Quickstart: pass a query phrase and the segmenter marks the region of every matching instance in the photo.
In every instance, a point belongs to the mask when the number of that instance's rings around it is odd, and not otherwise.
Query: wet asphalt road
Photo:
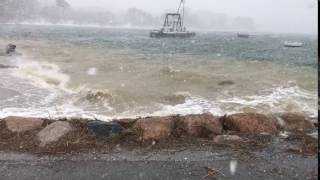
[[[144,154],[140,154],[136,152],[126,152],[125,151],[112,154],[105,154],[87,153],[70,156],[66,155],[56,156],[36,156],[23,154],[19,154],[0,152],[0,179],[5,180],[100,180],[104,179],[109,180],[138,180],[142,179],[151,180],[197,180],[202,179],[208,173],[203,167],[207,166],[216,168],[226,176],[218,176],[210,179],[233,179],[237,180],[274,179],[300,179],[317,179],[318,175],[318,161],[316,156],[305,156],[289,154],[267,154],[259,153],[261,156],[253,160],[238,160],[231,156],[227,153],[220,155],[206,151],[180,151],[176,153],[160,151]],[[237,160],[236,174],[232,176],[230,172],[230,160]]]

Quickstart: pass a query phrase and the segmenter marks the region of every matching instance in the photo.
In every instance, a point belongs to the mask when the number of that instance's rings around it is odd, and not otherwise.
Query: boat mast
[[[182,22],[182,27],[184,27],[184,23],[185,9],[185,0],[182,0],[183,5],[183,9]]]
[[[185,5],[185,0],[181,0],[180,5],[179,3],[179,7],[177,13],[181,14],[180,13],[181,5],[182,7],[182,17],[181,24],[181,28],[185,27],[184,26],[183,23],[184,25],[184,14],[185,8],[184,3]]]

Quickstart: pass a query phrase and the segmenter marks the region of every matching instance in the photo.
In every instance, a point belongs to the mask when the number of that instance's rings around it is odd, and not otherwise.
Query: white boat
[[[286,47],[302,47],[303,45],[304,44],[300,42],[286,41],[284,43],[285,48]]]
[[[166,37],[191,37],[196,35],[196,33],[194,32],[187,31],[185,26],[184,25],[184,8],[185,0],[181,0],[177,13],[167,13],[166,15],[164,24],[162,28],[161,29],[153,30],[150,33],[150,37],[159,37],[157,38]],[[181,16],[180,9],[182,9],[182,14]]]

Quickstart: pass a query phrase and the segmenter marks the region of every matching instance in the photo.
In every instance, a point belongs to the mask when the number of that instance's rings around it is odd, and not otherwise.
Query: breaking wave
[[[23,58],[18,57],[16,61],[18,69],[14,71],[13,75],[14,75],[20,78],[26,79],[30,79],[35,85],[40,86],[44,88],[57,88],[70,92],[70,89],[67,88],[68,83],[70,79],[69,75],[65,74],[66,73],[61,72],[60,67],[55,64],[44,62],[40,62],[28,60],[29,59],[25,57]]]
[[[251,110],[261,112],[270,112],[274,113],[279,112],[303,112],[307,114],[311,117],[317,117],[318,115],[317,106],[317,96],[316,92],[313,92],[302,89],[296,85],[289,87],[278,87],[270,90],[270,91],[266,90],[262,95],[256,95],[240,97],[235,97],[228,99],[224,100],[220,100],[219,103],[224,104],[231,106],[234,111],[240,111]],[[229,108],[225,110],[229,110]]]
[[[163,105],[163,109],[152,114],[156,115],[184,114],[196,114],[206,112],[210,112],[216,115],[220,115],[237,113],[244,112],[270,113],[289,112],[302,112],[310,117],[314,118],[318,116],[317,96],[315,92],[304,90],[297,86],[293,86],[291,87],[278,87],[273,89],[267,90],[260,95],[256,95],[235,97],[223,99],[218,99],[210,100],[202,97],[198,97],[192,96],[187,98],[185,103],[176,105]]]

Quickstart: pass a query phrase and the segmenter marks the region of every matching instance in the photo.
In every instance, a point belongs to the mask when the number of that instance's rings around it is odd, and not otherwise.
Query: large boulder
[[[222,134],[223,128],[223,126],[220,120],[209,113],[204,113],[206,114],[196,115],[189,115],[181,117],[180,121],[182,122],[183,126],[183,128],[188,135],[196,137],[207,137]]]
[[[4,119],[4,120],[8,129],[13,132],[20,133],[22,133],[28,131],[34,130],[42,127],[44,120],[37,118],[28,118],[11,116]]]
[[[281,130],[295,132],[306,132],[311,131],[315,129],[315,127],[311,121],[309,121],[305,115],[300,113],[283,113],[285,114],[280,114],[277,118],[278,126]]]
[[[150,117],[146,118],[138,119],[134,125],[133,128],[139,135],[139,140],[143,141],[150,140],[158,140],[167,138],[171,136],[175,125],[175,121],[173,117]]]
[[[118,119],[120,120],[115,120],[113,121],[119,124],[126,129],[130,128],[134,125],[137,120],[138,119]]]
[[[121,125],[115,122],[111,122],[95,121],[91,121],[86,124],[87,128],[93,132],[96,136],[97,137],[101,138],[102,137],[111,137],[120,134],[124,129]]]
[[[224,126],[227,130],[237,131],[242,133],[251,134],[267,133],[274,134],[278,132],[275,120],[271,117],[262,114],[252,113],[238,113],[240,114],[236,114],[229,116],[222,117]]]
[[[38,139],[40,142],[40,146],[43,147],[50,143],[55,142],[57,141],[68,133],[72,131],[72,127],[69,122],[63,121],[58,121],[49,125],[40,131],[37,135]]]
[[[235,84],[233,81],[229,80],[223,80],[225,81],[221,81],[217,84],[220,86],[229,86]]]

